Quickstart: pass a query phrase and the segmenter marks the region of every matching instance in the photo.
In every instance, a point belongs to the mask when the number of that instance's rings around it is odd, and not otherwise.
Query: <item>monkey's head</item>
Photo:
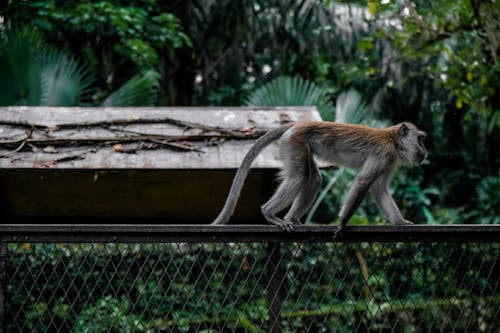
[[[408,122],[406,122],[396,125],[396,146],[400,157],[403,162],[411,165],[415,165],[423,161],[427,156],[427,152],[423,142],[426,136],[426,133],[420,130],[414,125]]]

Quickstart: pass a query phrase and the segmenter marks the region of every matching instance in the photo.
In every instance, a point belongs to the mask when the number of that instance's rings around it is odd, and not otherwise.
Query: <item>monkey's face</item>
[[[410,123],[401,123],[398,129],[398,143],[399,149],[403,159],[408,163],[412,165],[418,164],[424,160],[427,156],[427,151],[424,145],[424,140],[426,137],[426,133],[420,130],[414,125]]]
[[[424,140],[426,137],[426,133],[422,131],[418,131],[417,133],[418,147],[419,148],[418,151],[417,155],[418,163],[422,162],[423,160],[427,158],[427,151],[424,145]]]

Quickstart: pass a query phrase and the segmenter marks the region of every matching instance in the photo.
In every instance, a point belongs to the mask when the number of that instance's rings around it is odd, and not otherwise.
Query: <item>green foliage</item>
[[[337,98],[336,110],[335,115],[335,121],[342,123],[358,124],[362,123],[365,119],[369,122],[367,115],[368,115],[368,108],[361,95],[356,89],[351,89],[347,91],[340,94]]]
[[[94,82],[87,69],[80,65],[77,60],[59,51],[47,51],[46,53],[42,53],[40,57],[40,65],[41,71],[40,76],[35,79],[39,80],[41,76],[42,89],[40,105],[57,106],[71,106],[78,105],[83,98],[88,94],[91,86]]]
[[[40,35],[31,33],[27,27],[22,29],[2,31],[0,43],[0,82],[0,105],[37,105],[41,102],[42,87],[42,83],[40,79],[40,63],[35,52],[37,48],[39,53],[44,51],[40,49],[41,43],[41,39]]]
[[[314,83],[299,77],[279,77],[264,85],[250,94],[245,100],[244,104],[250,106],[316,106],[321,115],[324,120],[333,119],[333,107],[328,98],[327,90],[316,85]]]
[[[374,34],[367,39],[373,43],[376,38],[389,42],[399,55],[397,60],[407,64],[410,75],[428,76],[433,78],[435,86],[448,92],[448,102],[459,109],[467,107],[467,117],[469,121],[478,116],[491,118],[492,99],[498,87],[498,70],[497,53],[493,49],[496,42],[490,32],[496,27],[495,16],[488,13],[495,4],[489,1],[458,1],[446,0],[436,6],[430,3],[407,7],[404,3],[393,2],[389,5],[379,7],[371,19],[371,23],[376,26]],[[397,21],[402,27],[383,25],[378,22],[385,20],[388,13],[398,13]],[[372,50],[362,49],[365,55]],[[487,38],[479,37],[483,35]]]
[[[96,82],[101,91],[97,91],[97,96],[107,95],[121,86],[136,73],[159,68],[162,63],[162,57],[179,48],[192,46],[190,39],[182,30],[180,20],[172,14],[163,10],[163,5],[156,1],[147,0],[130,2],[122,1],[68,2],[59,2],[50,0],[7,2],[0,7],[7,26],[33,26],[35,30],[42,34],[50,45],[79,55],[81,59],[95,75]]]
[[[6,287],[7,308],[5,326],[6,331],[52,332],[63,328],[77,332],[146,332],[169,331],[176,332],[209,331],[224,326],[230,331],[259,332],[267,326],[268,251],[266,243],[196,244],[179,247],[175,244],[96,244],[9,244],[7,262],[9,277]],[[476,331],[476,325],[491,325],[496,319],[494,306],[477,312],[477,305],[496,301],[487,299],[492,281],[492,267],[497,260],[498,244],[394,243],[284,243],[281,264],[287,272],[281,285],[287,296],[283,298],[282,323],[284,332],[377,330],[397,321],[403,313],[414,319],[405,324],[407,328],[427,331],[437,327],[449,331],[465,328]],[[366,280],[363,271],[369,272]]]
[[[0,42],[0,71],[6,74],[0,77],[0,105],[39,105],[62,106],[75,106],[91,99],[91,89],[95,81],[87,68],[83,66],[74,58],[61,51],[55,51],[50,49],[42,42],[39,34],[27,28],[21,29],[5,29]],[[104,100],[103,106],[141,106],[151,105],[155,103],[159,77],[155,71],[150,70],[136,75]],[[94,99],[100,98],[94,95]]]
[[[145,332],[144,325],[140,320],[137,315],[130,314],[131,306],[130,301],[125,295],[121,295],[120,299],[116,299],[108,295],[86,309],[76,318],[76,324],[74,328],[74,332],[82,333],[91,332],[117,332],[115,333]]]
[[[485,178],[479,182],[476,192],[477,193],[475,209],[471,213],[472,220],[476,223],[493,224],[500,224],[500,176],[492,176]]]
[[[398,201],[401,210],[405,216],[412,216],[412,219],[417,223],[422,222],[428,224],[434,224],[438,223],[435,218],[432,209],[433,204],[440,195],[440,191],[434,187],[426,187],[423,183],[423,172],[418,169],[413,170],[402,170],[395,176],[393,188],[395,197]]]
[[[154,71],[151,70],[144,73],[139,73],[133,77],[121,87],[106,98],[102,103],[103,106],[143,106],[154,105],[156,100],[156,95],[158,87],[158,74]]]
[[[40,105],[63,106],[76,105],[84,97],[93,81],[85,68],[80,65],[78,61],[61,51],[51,51],[42,43],[40,35],[32,32],[29,27],[20,29],[8,29],[4,31],[0,45],[0,72],[6,73],[0,77],[0,105]]]
[[[76,32],[80,32],[90,35],[100,34],[103,38],[117,41],[108,47],[118,54],[124,63],[128,60],[135,64],[136,68],[151,68],[157,65],[159,60],[158,53],[155,47],[161,47],[168,44],[173,48],[178,48],[190,44],[189,38],[181,31],[180,22],[174,15],[167,13],[161,13],[155,14],[154,2],[145,1],[146,7],[130,6],[124,7],[109,1],[99,1],[94,3],[78,3],[60,8],[46,2],[47,10],[40,19],[55,25],[63,23],[67,25]],[[108,57],[114,58],[112,52]]]

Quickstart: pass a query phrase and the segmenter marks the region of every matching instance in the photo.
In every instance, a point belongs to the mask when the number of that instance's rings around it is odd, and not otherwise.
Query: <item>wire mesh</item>
[[[498,332],[500,315],[499,264],[500,243],[403,243],[395,242],[373,243],[369,242],[351,243],[272,243],[252,243],[7,243],[6,252],[4,332],[304,332],[409,332],[442,331]]]

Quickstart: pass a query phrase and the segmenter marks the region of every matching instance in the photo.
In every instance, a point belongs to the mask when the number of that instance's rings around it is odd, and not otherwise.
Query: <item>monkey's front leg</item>
[[[339,226],[336,232],[335,231],[334,239],[338,239],[344,235],[347,223],[354,213],[359,206],[363,199],[366,195],[371,185],[376,178],[375,173],[369,173],[362,170],[355,179],[346,197],[343,205],[339,214]]]
[[[390,174],[385,174],[387,175],[382,176],[374,182],[369,191],[376,204],[379,209],[386,217],[392,225],[410,225],[414,223],[404,219],[399,209],[391,195],[389,194],[388,187],[388,181],[390,178]]]

